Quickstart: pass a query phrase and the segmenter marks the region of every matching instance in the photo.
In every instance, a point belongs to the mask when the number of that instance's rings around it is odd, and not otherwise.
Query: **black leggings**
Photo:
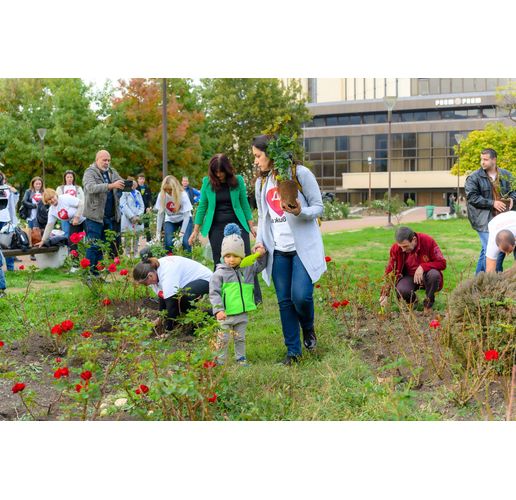
[[[166,330],[173,330],[175,323],[175,318],[186,312],[189,309],[193,307],[194,301],[203,295],[209,293],[209,281],[199,279],[188,283],[183,289],[179,297],[174,295],[166,299],[159,298],[159,311],[167,310]]]
[[[216,223],[211,226],[208,236],[212,250],[215,271],[217,264],[221,263],[221,251],[222,241],[224,237],[224,227],[228,224],[226,223],[218,224]],[[246,256],[251,254],[250,239],[249,232],[246,231],[239,222],[234,222],[241,228],[241,235],[244,242],[245,252]],[[262,296],[257,275],[254,279],[254,299],[256,304],[262,303]]]

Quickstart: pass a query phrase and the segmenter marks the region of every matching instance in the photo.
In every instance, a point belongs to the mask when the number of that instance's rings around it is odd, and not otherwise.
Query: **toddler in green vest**
[[[218,364],[225,364],[230,336],[234,336],[235,350],[235,360],[242,365],[247,365],[245,346],[245,334],[248,321],[248,312],[257,309],[253,296],[254,277],[266,267],[266,248],[260,244],[256,249],[256,255],[250,256],[245,259],[244,241],[241,237],[241,230],[237,224],[232,223],[225,225],[221,251],[222,263],[218,264],[210,280],[209,291],[209,296],[215,315],[221,326],[217,347],[219,351],[217,358]]]

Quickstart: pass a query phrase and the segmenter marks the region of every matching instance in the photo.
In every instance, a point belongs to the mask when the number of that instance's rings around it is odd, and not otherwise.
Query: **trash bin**
[[[426,215],[427,219],[429,219],[433,217],[433,213],[434,213],[435,206],[426,206]]]

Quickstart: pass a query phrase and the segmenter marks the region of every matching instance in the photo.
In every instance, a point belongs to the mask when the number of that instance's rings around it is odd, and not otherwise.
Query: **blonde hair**
[[[182,186],[177,179],[172,175],[167,175],[162,181],[160,194],[161,194],[160,206],[159,211],[164,213],[165,209],[166,194],[172,197],[176,212],[178,212],[181,206],[181,195],[184,190]]]
[[[43,194],[43,202],[46,206],[47,205],[49,204],[51,199],[55,196],[58,197],[58,196],[55,190],[50,188],[45,188]]]

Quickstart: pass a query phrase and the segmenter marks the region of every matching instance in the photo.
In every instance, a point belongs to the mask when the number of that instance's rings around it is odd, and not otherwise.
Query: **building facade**
[[[388,114],[383,98],[387,96],[397,96],[391,117],[391,193],[405,200],[411,198],[419,205],[446,205],[451,194],[464,187],[464,178],[452,175],[450,170],[457,160],[454,150],[458,134],[465,136],[472,130],[483,129],[488,123],[500,121],[507,125],[515,125],[496,106],[496,88],[510,83],[512,79],[465,78],[461,79],[437,78],[397,79],[379,78],[347,78],[343,79],[300,79],[310,102],[308,106],[313,119],[304,126],[305,159],[312,168],[322,190],[335,192],[339,199],[355,204],[384,197],[388,187]]]

